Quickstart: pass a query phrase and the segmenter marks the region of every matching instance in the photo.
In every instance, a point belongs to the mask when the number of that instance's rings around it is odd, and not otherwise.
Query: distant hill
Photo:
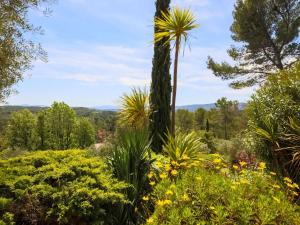
[[[91,108],[104,111],[118,111],[119,109],[117,106],[113,105],[103,105],[101,106],[96,106]]]
[[[202,108],[206,110],[208,110],[212,109],[216,107],[214,102],[209,104],[196,104],[190,105],[178,106],[175,108],[179,109],[183,109],[187,110],[191,112],[195,112],[197,109]],[[246,103],[239,103],[239,109],[244,109],[246,105]]]

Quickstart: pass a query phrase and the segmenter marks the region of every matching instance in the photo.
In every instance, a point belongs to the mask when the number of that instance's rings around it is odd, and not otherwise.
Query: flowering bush
[[[226,164],[221,156],[217,154],[212,154],[205,157],[201,156],[201,163],[194,165],[189,169],[175,182],[171,179],[166,178],[161,180],[156,186],[154,193],[150,196],[146,196],[145,200],[151,200],[155,202],[155,209],[154,214],[149,217],[147,221],[148,224],[300,224],[300,207],[291,201],[298,195],[299,187],[289,178],[284,178],[283,183],[274,178],[275,173],[269,173],[265,171],[266,166],[265,163],[259,163],[256,169],[247,170],[248,164],[242,161],[235,165],[231,166]]]
[[[67,224],[115,224],[115,209],[120,205],[128,203],[121,191],[129,186],[113,178],[108,168],[100,158],[96,157],[90,157],[88,151],[78,150],[66,150],[64,151],[48,151],[36,152],[22,156],[0,161],[0,224],[28,224],[33,225],[42,224],[46,225]]]

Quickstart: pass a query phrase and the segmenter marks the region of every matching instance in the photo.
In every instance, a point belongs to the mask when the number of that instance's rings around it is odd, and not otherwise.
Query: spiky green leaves
[[[194,15],[191,11],[190,9],[180,9],[179,7],[175,7],[170,10],[170,11],[166,13],[162,12],[162,18],[159,17],[155,18],[155,25],[158,29],[159,31],[155,33],[154,40],[154,42],[158,42],[162,40],[163,39],[167,38],[166,44],[167,43],[171,41],[176,40],[176,38],[179,38],[181,44],[181,39],[183,38],[185,42],[188,40],[189,35],[189,31],[194,30],[192,29],[196,28],[200,25],[196,24],[196,20]]]

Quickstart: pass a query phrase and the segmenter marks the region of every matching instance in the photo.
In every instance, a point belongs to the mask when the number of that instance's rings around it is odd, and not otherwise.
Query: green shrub
[[[198,156],[198,155],[204,147],[203,144],[196,134],[195,132],[192,132],[188,134],[178,133],[177,132],[176,137],[173,137],[172,134],[168,133],[166,141],[164,141],[163,152],[169,156],[171,160],[173,160],[179,162],[179,163],[186,158],[188,158],[192,160]]]
[[[264,170],[265,164],[261,163],[257,171],[234,168],[232,173],[220,157],[221,156],[214,154],[211,161],[190,169],[174,182],[169,179],[164,179],[157,185],[153,194],[151,197],[156,203],[154,214],[147,220],[147,224],[187,224],[185,225],[203,224],[288,224],[286,225],[300,224],[300,208],[298,205],[291,203],[292,195],[298,194],[294,191],[300,187],[286,177],[284,183],[280,183],[273,178],[274,173],[267,174]],[[291,187],[283,190],[283,186]],[[241,163],[242,167],[247,167]]]
[[[291,69],[282,71],[269,77],[268,81],[253,96],[248,108],[249,116],[249,126],[248,128],[249,142],[252,147],[263,160],[269,163],[269,166],[273,169],[286,176],[290,176],[297,180],[300,184],[298,173],[295,173],[299,168],[291,163],[296,155],[296,157],[299,153],[300,140],[299,135],[291,125],[291,117],[295,121],[300,120],[300,62],[297,62]],[[295,164],[299,164],[299,161]]]
[[[148,134],[145,130],[137,129],[129,129],[120,135],[113,149],[111,157],[109,159],[109,164],[113,171],[114,176],[120,180],[125,182],[131,185],[130,188],[126,189],[124,193],[131,202],[131,205],[123,205],[119,210],[119,224],[139,224],[143,221],[146,208],[142,204],[142,197],[151,191],[149,180],[147,176],[150,170],[150,166],[152,162],[150,158],[150,144]]]
[[[13,217],[16,224],[55,224],[115,224],[114,209],[120,204],[126,204],[127,202],[121,191],[128,187],[125,183],[119,182],[113,178],[107,167],[100,158],[88,156],[88,152],[80,150],[67,150],[65,151],[41,151],[5,160],[0,160],[0,202],[5,202],[5,199],[12,199],[8,206],[6,205],[5,210],[0,211],[0,217],[8,219]]]

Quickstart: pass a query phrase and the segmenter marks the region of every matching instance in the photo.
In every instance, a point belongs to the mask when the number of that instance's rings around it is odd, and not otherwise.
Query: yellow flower
[[[175,176],[178,174],[178,171],[174,169],[174,170],[171,171],[171,173],[174,177]]]
[[[149,224],[153,223],[154,221],[155,220],[151,217],[149,218],[145,221]]]
[[[294,188],[299,189],[299,188],[298,184],[294,183],[293,186]]]
[[[177,161],[173,160],[171,161],[171,165],[176,166],[178,166],[179,165]]]
[[[280,186],[276,184],[272,185],[273,188],[280,189]]]
[[[185,194],[182,196],[182,200],[185,201],[189,201],[189,198],[187,194]]]
[[[163,179],[167,178],[167,174],[163,173],[164,174],[160,174],[160,178]]]
[[[165,200],[164,201],[164,205],[171,205],[172,203],[172,201],[167,199]]]
[[[278,175],[274,172],[270,172],[271,175],[275,176]]]
[[[164,201],[162,200],[158,200],[157,203],[158,206],[163,206],[164,205]]]
[[[286,184],[289,188],[293,189],[295,187],[290,183],[286,183]]]
[[[155,173],[151,172],[147,175],[150,180],[154,175],[154,174]]]
[[[152,186],[154,186],[156,184],[155,181],[151,181],[149,184]]]
[[[166,193],[166,195],[173,195],[174,194],[173,191],[169,190],[167,190]]]
[[[278,203],[280,203],[280,200],[278,198],[274,197],[271,197]]]
[[[165,169],[167,171],[171,170],[171,165],[170,164],[166,164]]]
[[[147,196],[143,196],[143,198],[142,198],[144,201],[148,201],[149,199],[149,197]]]
[[[284,177],[284,181],[288,183],[292,183],[292,180],[288,177]]]
[[[217,158],[212,161],[216,164],[217,164],[222,162],[223,161],[219,158]]]
[[[233,165],[233,169],[238,170],[238,166],[237,165]]]
[[[266,163],[264,162],[260,162],[258,166],[258,169],[263,170],[266,168]]]
[[[294,196],[298,196],[299,194],[297,192],[293,191],[292,193]]]
[[[162,163],[160,162],[156,162],[156,166],[159,168],[163,167],[162,166]]]
[[[182,156],[183,161],[184,160],[189,160],[190,158],[188,155],[184,154]]]
[[[242,167],[248,164],[246,163],[248,162],[241,161],[239,163]]]
[[[214,206],[210,206],[209,209],[214,210],[215,210],[215,207]]]

